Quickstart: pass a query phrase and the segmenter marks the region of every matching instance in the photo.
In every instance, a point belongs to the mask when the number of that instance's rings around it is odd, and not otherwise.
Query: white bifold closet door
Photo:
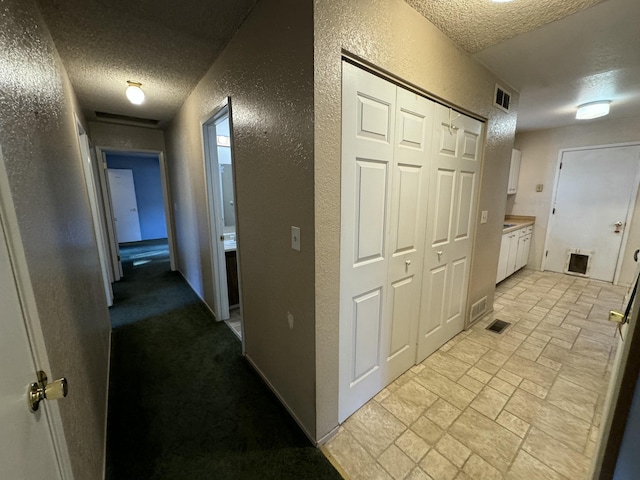
[[[434,140],[430,160],[430,181],[423,283],[419,333],[417,364],[423,360],[463,329],[469,281],[473,233],[475,228],[476,210],[476,189],[480,167],[482,123],[443,106],[435,105]]]
[[[341,204],[339,422],[343,421],[398,376],[422,359],[424,352],[432,352],[463,328],[473,225],[481,124],[389,82],[345,62],[343,66]],[[430,297],[429,304],[424,303],[425,294]]]

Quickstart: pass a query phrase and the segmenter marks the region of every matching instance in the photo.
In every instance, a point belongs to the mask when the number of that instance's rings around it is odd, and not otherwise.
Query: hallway
[[[320,451],[313,446],[279,402],[241,355],[241,344],[226,324],[215,322],[206,307],[188,286],[179,273],[169,271],[167,255],[155,257],[154,261],[137,266],[125,265],[126,275],[121,282],[114,284],[115,306],[111,308],[113,329],[107,447],[107,478],[111,480],[142,479],[328,479],[340,477]]]
[[[607,321],[609,309],[620,310],[626,288],[586,279],[525,269],[497,285],[494,310],[471,329],[456,336],[433,355],[401,376],[347,420],[326,448],[352,479],[482,480],[586,480],[598,437],[603,404],[617,344],[614,326]],[[484,330],[496,318],[512,323],[501,335]]]

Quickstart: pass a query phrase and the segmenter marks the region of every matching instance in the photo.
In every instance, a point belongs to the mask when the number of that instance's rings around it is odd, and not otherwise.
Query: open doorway
[[[230,103],[226,102],[218,108],[203,125],[203,139],[205,154],[205,165],[211,245],[211,253],[215,283],[215,299],[214,314],[218,320],[223,320],[241,340],[243,335],[242,320],[238,246],[236,226],[236,210],[231,117]]]
[[[159,153],[108,151],[105,153],[115,228],[115,234],[125,275],[128,270],[152,263],[163,263],[169,271],[169,253],[168,232],[164,206]]]

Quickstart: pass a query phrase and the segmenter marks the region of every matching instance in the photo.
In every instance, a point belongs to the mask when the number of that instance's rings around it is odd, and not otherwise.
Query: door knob
[[[438,252],[437,250],[437,252],[439,262],[443,253],[443,251],[439,250]]]
[[[38,410],[40,402],[44,400],[56,400],[67,396],[68,392],[68,382],[64,377],[48,383],[46,374],[42,371],[37,371],[38,383],[32,383],[29,388],[27,397],[30,411],[35,412]]]
[[[618,221],[614,223],[615,228],[614,233],[619,233],[622,226],[623,226],[623,222],[622,221]]]

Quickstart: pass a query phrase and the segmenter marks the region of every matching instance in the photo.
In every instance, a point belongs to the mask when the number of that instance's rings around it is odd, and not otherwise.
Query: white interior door
[[[386,288],[388,297],[383,334],[383,350],[385,365],[384,374],[385,386],[415,364],[423,272],[425,227],[427,222],[427,204],[429,181],[429,158],[432,144],[433,119],[435,103],[397,86],[396,125],[394,142],[389,235],[389,268]]]
[[[141,240],[141,235],[137,203],[132,169],[113,169],[109,168],[108,171],[109,184],[114,215],[117,239],[118,243],[136,242]]]
[[[637,192],[637,173],[640,154],[640,146],[635,145],[563,152],[554,202],[545,248],[546,254],[543,269],[558,272],[566,272],[571,253],[589,256],[587,276],[595,279],[612,282],[616,271],[626,223]],[[615,227],[618,221],[620,228]]]
[[[343,63],[343,136],[341,240],[340,367],[340,422],[346,418],[387,384],[414,364],[422,276],[423,242],[426,219],[426,189],[428,185],[428,153],[430,148],[433,116],[433,103],[349,64]]]
[[[0,310],[2,314],[0,337],[0,377],[2,381],[0,392],[0,462],[3,479],[61,479],[62,476],[57,459],[52,434],[50,430],[47,407],[42,405],[36,413],[31,413],[27,405],[27,387],[36,380],[36,368],[29,339],[26,328],[11,261],[6,241],[2,218],[0,213]]]
[[[203,136],[206,179],[206,185],[210,230],[212,266],[213,270],[215,303],[214,308],[214,313],[218,321],[228,320],[230,317],[224,235],[224,217],[222,203],[222,188],[220,166],[217,141],[218,131],[222,129],[227,134],[230,130],[228,126],[229,120],[229,110],[227,105],[215,113],[211,119],[203,125]]]
[[[482,139],[482,123],[443,106],[436,104],[434,125],[433,148],[431,157],[428,217],[425,244],[424,272],[418,344],[418,362],[422,360],[463,329],[470,270],[472,243],[476,214],[476,191],[480,166]]]

